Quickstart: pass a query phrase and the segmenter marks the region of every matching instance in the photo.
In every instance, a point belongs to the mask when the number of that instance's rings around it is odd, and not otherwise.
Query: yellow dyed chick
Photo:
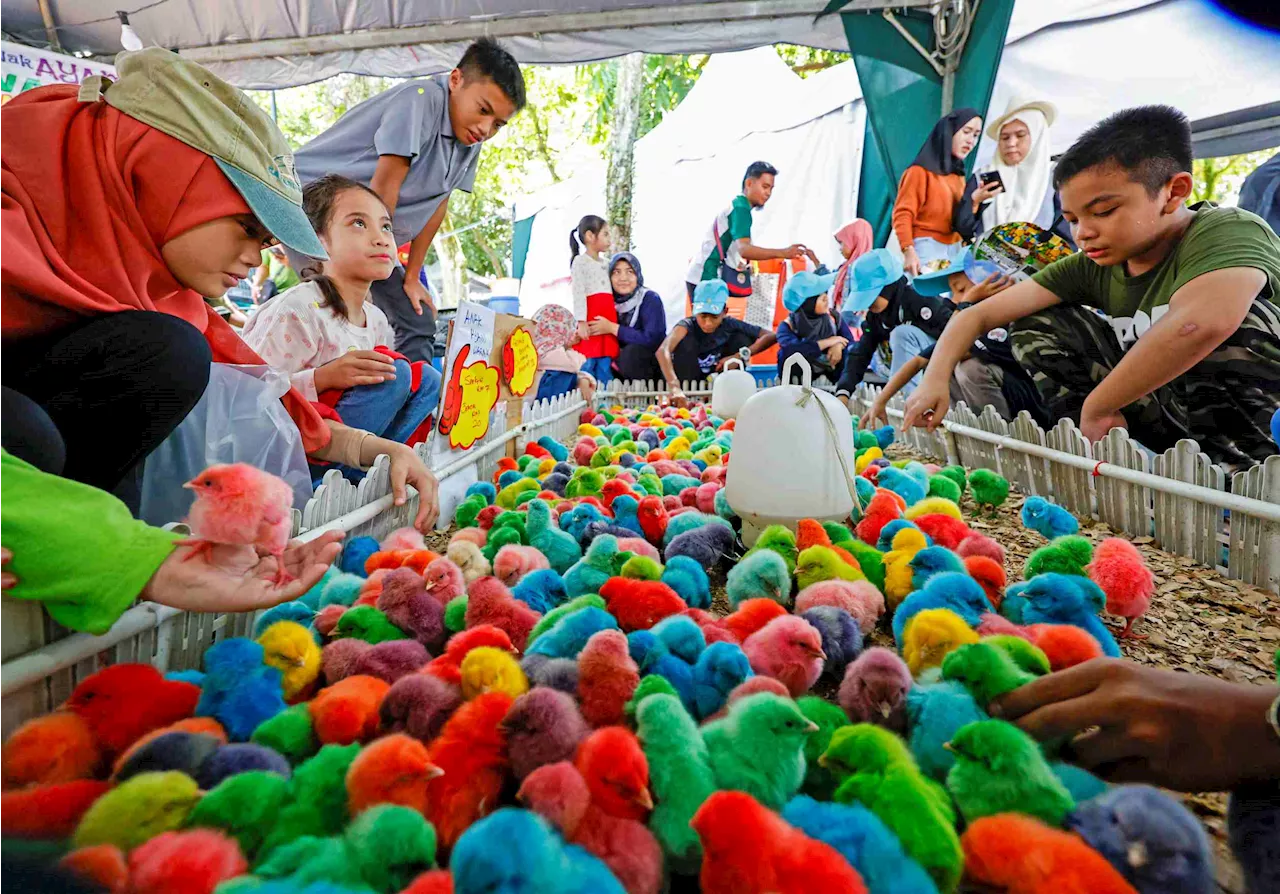
[[[686,452],[690,450],[690,442],[682,436],[678,436],[671,441],[665,448],[670,455],[675,455],[681,452]]]
[[[554,457],[549,456],[541,459],[538,468],[538,473],[540,478],[550,473],[554,468],[557,463]]]
[[[723,452],[721,448],[714,445],[703,449],[694,454],[694,459],[703,461],[708,467],[720,465],[722,460]]]
[[[310,631],[305,627],[293,621],[279,621],[267,627],[257,640],[264,650],[264,663],[280,670],[282,675],[283,693],[286,700],[292,702],[306,695],[309,688],[318,678],[321,668],[321,650]]]
[[[677,408],[676,414],[678,418],[685,419],[689,419],[691,415],[687,408]]]
[[[977,642],[979,637],[958,614],[948,609],[926,609],[918,613],[908,621],[904,635],[902,652],[911,673],[917,677],[926,669],[940,666],[947,654],[961,646]]]
[[[527,679],[517,660],[508,651],[486,646],[479,646],[470,650],[463,660],[460,668],[462,693],[464,698],[469,700],[487,692],[502,692],[514,699],[525,693],[529,688]]]
[[[589,423],[581,423],[578,428],[578,435],[585,435],[593,438],[602,435],[602,430],[598,427]]]
[[[871,462],[877,459],[883,458],[883,451],[878,447],[870,447],[860,456],[855,460],[855,470],[858,475],[868,467]]]
[[[942,497],[927,497],[917,502],[907,509],[904,515],[906,519],[913,520],[923,515],[936,514],[943,514],[958,520],[962,520],[961,510],[955,502]]]
[[[903,528],[894,535],[890,551],[884,554],[885,582],[884,593],[891,608],[895,608],[913,591],[912,582],[914,570],[910,563],[915,554],[927,546],[925,535],[917,528]]]

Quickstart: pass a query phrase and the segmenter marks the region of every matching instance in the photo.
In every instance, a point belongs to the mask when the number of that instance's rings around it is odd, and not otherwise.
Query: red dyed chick
[[[959,544],[972,533],[969,528],[963,521],[942,513],[933,513],[919,516],[914,521],[915,525],[930,538],[934,544],[954,550],[958,548]]]
[[[442,847],[449,850],[468,826],[500,806],[500,795],[508,773],[506,736],[501,724],[513,702],[510,696],[499,692],[487,692],[464,704],[452,715],[429,748],[429,758],[444,774],[429,781],[427,791],[427,817],[435,828]]]
[[[640,680],[637,664],[630,656],[627,637],[619,630],[603,630],[592,635],[578,656],[578,692],[583,719],[594,728],[622,722],[625,715],[625,706],[632,696]]]
[[[30,786],[70,782],[95,777],[103,762],[103,754],[88,724],[78,714],[61,711],[28,721],[16,730],[4,743],[0,756],[0,770],[3,774],[3,789],[8,790]]]
[[[663,618],[683,612],[688,606],[670,586],[660,581],[643,580],[613,577],[600,587],[599,594],[606,602],[607,610],[616,618],[621,629],[626,632],[651,628]]]
[[[279,565],[274,583],[279,586],[294,580],[280,560],[288,542],[291,528],[292,488],[279,478],[245,463],[212,465],[183,486],[197,494],[186,521],[193,537],[178,544],[195,547],[183,561],[202,553],[208,558],[215,545],[228,544],[255,547],[259,552],[275,556]]]
[[[500,628],[506,632],[517,649],[521,652],[525,649],[530,632],[539,620],[541,615],[513,596],[508,588],[496,577],[486,576],[473,581],[469,589],[465,620],[466,628],[487,624]]]
[[[1008,894],[1136,894],[1135,889],[1097,852],[1076,835],[1052,828],[1031,817],[1017,814],[1000,814],[981,818],[972,823],[961,837],[966,875],[970,880],[994,886]]]
[[[248,864],[236,840],[214,829],[198,828],[184,831],[165,832],[140,845],[129,854],[130,894],[211,894],[220,883],[248,872]]]
[[[1006,572],[1002,566],[987,556],[979,555],[974,555],[963,558],[965,569],[982,587],[991,604],[998,610],[1003,598],[1003,592],[1007,582]]]
[[[723,625],[740,643],[744,643],[750,636],[760,630],[773,619],[787,614],[787,609],[770,599],[762,598],[746,599],[740,603],[737,610],[723,619]]]
[[[1089,576],[1106,594],[1106,612],[1125,618],[1127,622],[1119,638],[1146,638],[1131,632],[1132,626],[1148,609],[1154,590],[1154,578],[1134,545],[1121,538],[1109,538],[1099,543],[1094,552],[1092,562],[1086,569]]]
[[[1033,644],[1042,650],[1048,658],[1052,672],[1056,672],[1104,655],[1102,648],[1095,638],[1082,628],[1068,624],[1036,624],[1027,628]]]
[[[622,726],[608,726],[594,731],[580,743],[574,764],[586,782],[591,793],[592,803],[609,816],[645,822],[654,806],[649,791],[649,770],[646,757],[635,734]]]
[[[350,765],[346,777],[349,813],[353,816],[366,809],[384,803],[406,806],[425,814],[428,784],[430,780],[442,775],[443,771],[431,762],[427,747],[415,738],[401,733],[396,733],[377,739],[361,750]]]
[[[891,521],[901,517],[903,511],[892,493],[884,491],[878,491],[869,502],[864,511],[864,515],[855,528],[856,535],[867,544],[875,546],[878,541],[882,528]]]
[[[446,644],[444,653],[427,664],[421,672],[432,675],[456,686],[461,686],[460,666],[467,653],[478,646],[487,646],[507,651],[514,655],[518,654],[509,636],[504,630],[489,624],[483,624],[454,634]]]
[[[695,813],[690,824],[700,837],[704,851],[699,883],[704,894],[806,894],[817,891],[837,891],[849,894],[866,894],[867,889],[859,875],[835,849],[800,832],[746,793],[735,791],[719,791],[712,794]]]
[[[410,885],[399,894],[453,894],[453,886],[451,874],[448,870],[437,869],[427,871],[416,877]]]
[[[86,722],[101,748],[110,756],[118,754],[147,732],[192,716],[200,696],[200,688],[185,682],[166,681],[157,668],[143,664],[121,664],[104,668],[82,681],[73,691],[64,707],[79,716]]]
[[[670,517],[661,497],[651,495],[642,498],[639,502],[637,513],[639,523],[646,539],[651,543],[661,547]]]
[[[84,814],[97,799],[111,787],[110,782],[88,779],[79,780],[37,786],[15,791],[7,791],[0,795],[0,833],[4,838],[39,839],[51,840],[70,838]]]
[[[380,719],[379,708],[390,687],[388,683],[375,677],[364,675],[353,675],[321,690],[308,704],[317,740],[324,744],[348,744],[368,741],[377,735]]]
[[[59,860],[59,866],[82,879],[92,882],[99,888],[109,894],[129,894],[129,869],[124,852],[113,844],[100,844],[77,849],[68,853]]]

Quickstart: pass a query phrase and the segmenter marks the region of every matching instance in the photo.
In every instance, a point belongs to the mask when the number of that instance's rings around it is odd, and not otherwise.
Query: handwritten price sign
[[[514,330],[509,337],[503,351],[503,373],[508,388],[513,395],[523,396],[532,385],[538,367],[538,356],[532,337],[528,330],[522,326]]]

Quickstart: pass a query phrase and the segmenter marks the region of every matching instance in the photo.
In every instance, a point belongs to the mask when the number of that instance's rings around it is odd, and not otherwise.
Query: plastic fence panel
[[[1229,556],[1229,574],[1275,593],[1280,592],[1280,524],[1238,514],[1231,521]],[[1231,489],[1233,493],[1280,505],[1280,456],[1271,456],[1261,464],[1233,476]]]
[[[1027,495],[1051,496],[1053,492],[1049,459],[1008,450],[1003,453],[1002,458],[1005,477]],[[1009,427],[1009,437],[1042,447],[1046,446],[1046,433],[1026,411],[1021,411]]]
[[[1056,502],[1082,518],[1093,517],[1093,492],[1090,472],[1056,463],[1050,463],[1050,473]],[[1046,444],[1049,448],[1082,457],[1092,458],[1091,446],[1070,419],[1061,419],[1055,427],[1046,434]]]
[[[983,431],[1002,437],[1009,437],[1009,423],[997,414],[994,408],[989,405],[983,408],[978,417],[976,427]],[[988,442],[980,442],[980,446],[977,451],[984,461],[983,466],[1005,476],[1003,452],[998,445],[993,445]]]
[[[1154,536],[1157,543],[1166,550],[1189,557],[1199,563],[1213,567],[1222,565],[1222,540],[1224,511],[1201,502],[1192,497],[1160,492],[1153,494]],[[1225,487],[1224,474],[1201,450],[1197,442],[1183,439],[1155,459],[1154,473],[1173,480],[1219,490]],[[1243,556],[1243,550],[1231,552],[1237,562]],[[1232,566],[1230,573],[1238,577],[1236,568]],[[1232,520],[1233,537],[1237,526]]]
[[[1116,531],[1122,531],[1134,536],[1151,536],[1152,500],[1150,489],[1141,486],[1100,476],[1095,482],[1098,518]],[[1104,439],[1094,445],[1094,455],[1096,459],[1129,469],[1150,473],[1150,461],[1147,454],[1132,440],[1124,429],[1112,429]]]

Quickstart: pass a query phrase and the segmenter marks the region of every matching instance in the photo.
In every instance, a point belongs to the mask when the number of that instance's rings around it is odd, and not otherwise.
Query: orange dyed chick
[[[742,643],[750,636],[758,631],[775,618],[788,614],[787,609],[771,599],[757,598],[745,600],[739,604],[738,609],[723,619],[722,624],[735,638],[737,642]]]
[[[353,816],[375,805],[388,803],[405,806],[425,814],[427,803],[427,790],[430,780],[442,775],[443,771],[431,762],[427,747],[417,739],[401,733],[395,733],[378,739],[363,748],[351,763],[346,776],[349,812]]]
[[[1018,814],[999,814],[978,819],[970,825],[961,838],[966,876],[972,881],[994,886],[1008,894],[1136,894],[1135,890],[1108,861],[1076,835],[1052,828],[1031,817]]]
[[[981,555],[971,555],[963,559],[964,566],[968,574],[980,584],[991,603],[998,611],[1003,597],[1003,592],[1007,582],[1006,572],[1002,566],[991,558]]]
[[[316,737],[323,744],[348,744],[368,741],[377,735],[380,720],[379,709],[383,699],[390,688],[388,683],[378,678],[366,675],[351,675],[320,691],[308,704]]]
[[[468,826],[499,807],[502,788],[508,774],[507,741],[502,722],[514,701],[509,695],[491,691],[465,703],[451,716],[429,748],[429,758],[444,774],[428,781],[426,816],[435,828],[442,847],[449,850]]]
[[[19,727],[4,743],[0,756],[0,770],[3,774],[3,790],[9,790],[30,786],[62,783],[95,777],[103,762],[103,754],[88,724],[78,715],[65,710],[31,720]]]
[[[594,731],[579,744],[574,764],[586,782],[594,805],[610,816],[645,822],[654,806],[649,790],[649,764],[635,734],[622,726],[608,726]]]

